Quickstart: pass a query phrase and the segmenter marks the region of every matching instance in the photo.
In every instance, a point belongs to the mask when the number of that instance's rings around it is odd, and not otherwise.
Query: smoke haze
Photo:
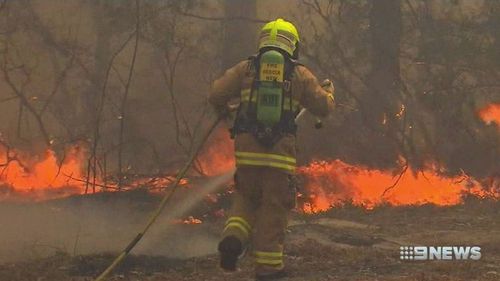
[[[104,252],[114,252],[121,251],[136,234],[141,231],[148,219],[151,212],[158,205],[158,198],[153,198],[145,193],[128,196],[109,193],[99,197],[76,197],[40,203],[10,203],[4,202],[0,204],[0,262],[10,262],[28,258],[40,258],[61,251],[77,255]],[[215,246],[218,239],[218,229],[212,229],[206,224],[193,225],[174,223],[176,219],[191,215],[190,211],[203,201],[206,195],[223,187],[232,177],[233,170],[209,179],[188,189],[181,187],[173,197],[172,204],[167,206],[156,222],[133,251],[136,254],[160,255],[183,258],[195,256],[201,256],[215,252]]]

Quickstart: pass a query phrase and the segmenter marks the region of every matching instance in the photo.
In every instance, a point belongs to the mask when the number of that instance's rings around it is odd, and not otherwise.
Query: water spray
[[[143,237],[154,223],[169,202],[178,187],[180,182],[191,166],[199,152],[208,138],[215,129],[221,119],[219,118],[212,124],[203,137],[197,147],[193,152],[183,168],[179,172],[177,175],[170,192],[165,195],[156,210],[152,214],[148,222],[142,231],[138,233],[135,237],[113,261],[94,281],[104,281],[107,277],[124,259]],[[190,208],[206,194],[216,189],[223,181],[227,181],[234,171],[234,170],[227,172],[217,178],[208,190],[206,190],[198,196],[198,199],[192,199],[182,211],[179,210],[177,213],[186,211]],[[294,120],[298,121],[305,112],[307,110],[302,109]],[[315,127],[319,129],[322,125],[321,119],[317,118]]]
[[[201,141],[193,152],[183,168],[179,171],[173,184],[170,192],[165,195],[157,208],[151,215],[149,220],[142,231],[138,233],[135,237],[125,248],[113,261],[94,281],[102,281],[106,280],[107,276],[118,266],[137,244],[143,237],[153,224],[162,212],[165,207],[170,200],[177,189],[182,179],[185,175],[191,166],[199,152],[208,138],[215,129],[221,119],[219,117],[209,128],[203,136]]]

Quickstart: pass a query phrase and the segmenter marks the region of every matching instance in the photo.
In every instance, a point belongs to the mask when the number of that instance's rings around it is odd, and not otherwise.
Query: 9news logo
[[[408,260],[412,261],[415,260],[419,261],[426,260],[477,260],[481,259],[481,247],[477,246],[400,246],[400,260]]]

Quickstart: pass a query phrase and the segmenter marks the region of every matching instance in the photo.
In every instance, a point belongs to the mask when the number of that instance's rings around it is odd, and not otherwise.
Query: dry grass
[[[449,207],[424,206],[416,207],[395,207],[385,206],[369,211],[352,206],[332,210],[328,213],[312,216],[295,215],[289,230],[286,261],[291,281],[350,280],[368,281],[383,280],[395,281],[472,280],[500,280],[500,202],[469,200],[466,204]],[[236,281],[253,280],[251,257],[242,259],[240,272],[229,275],[222,273],[217,267],[216,254],[194,258],[178,259],[156,256],[130,256],[126,261],[115,273],[111,280],[152,280],[159,281],[198,280],[232,280]],[[66,280],[91,280],[112,260],[113,255],[107,254],[80,256],[73,256],[63,253],[58,253],[52,257],[29,261],[0,265],[0,281],[41,280],[59,281]],[[407,243],[429,245],[466,245],[473,244],[482,246],[483,258],[479,261],[451,261],[403,262],[399,260],[398,246]],[[210,229],[217,230],[221,221],[216,221]]]

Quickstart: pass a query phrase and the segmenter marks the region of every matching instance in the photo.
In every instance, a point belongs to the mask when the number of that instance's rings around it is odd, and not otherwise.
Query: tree
[[[401,118],[404,113],[404,108],[401,102],[400,53],[401,23],[401,1],[397,0],[381,0],[377,1],[373,1],[370,16],[371,50],[371,70],[367,78],[368,84],[367,92],[362,104],[363,110],[367,115],[371,122],[371,127],[377,131],[377,134],[373,135],[372,140],[376,154],[371,156],[380,160],[380,165],[390,167],[397,161],[401,148],[399,144],[402,138],[400,132],[401,122]]]
[[[257,25],[255,22],[248,20],[256,17],[256,0],[225,0],[224,5],[226,19],[223,22],[224,32],[224,36],[222,48],[222,68],[227,69],[255,52],[257,45]]]

